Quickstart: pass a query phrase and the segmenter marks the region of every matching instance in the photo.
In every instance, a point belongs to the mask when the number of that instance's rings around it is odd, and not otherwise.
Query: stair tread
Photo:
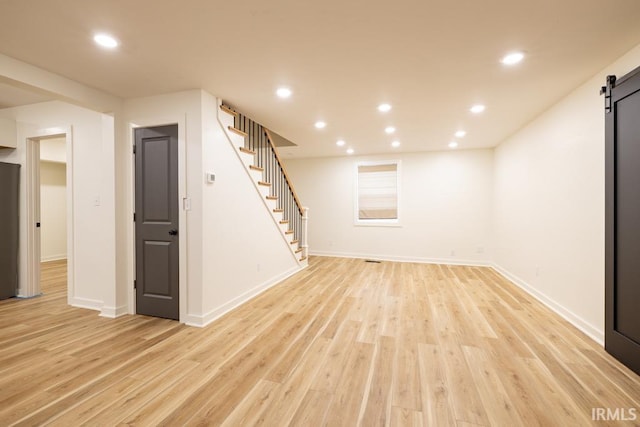
[[[250,169],[262,172],[264,171],[264,168],[258,166],[252,165],[249,166]]]
[[[302,248],[297,248],[299,249],[295,250],[295,253],[298,253],[302,251]]]
[[[283,213],[284,211],[285,210],[281,208],[280,208],[273,209],[273,212],[276,213]]]
[[[240,147],[239,149],[240,151],[249,154],[254,155],[257,153],[254,151],[244,147]]]
[[[241,136],[246,137],[249,135],[243,131],[232,126],[228,126],[228,129],[233,132]]]
[[[237,117],[238,115],[238,113],[234,111],[229,107],[223,104],[221,104],[220,107],[221,110],[227,113]]]
[[[289,230],[285,231],[285,234],[292,234],[295,232],[292,230]]]
[[[281,219],[280,224],[288,224],[289,222],[289,220],[282,220]]]
[[[266,196],[266,199],[271,200],[277,200],[278,198],[278,196],[274,196],[268,195],[270,196]]]
[[[297,239],[293,240],[289,243],[292,245],[296,245],[295,244],[299,243],[299,240]]]
[[[305,256],[302,257],[298,260],[303,261],[307,259],[307,257]]]
[[[258,185],[267,186],[269,187],[273,184],[263,181],[258,181]]]

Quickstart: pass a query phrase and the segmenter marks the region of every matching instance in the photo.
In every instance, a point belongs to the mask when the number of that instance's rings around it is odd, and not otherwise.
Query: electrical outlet
[[[455,255],[455,250],[452,249],[450,253],[450,256],[454,257]]]

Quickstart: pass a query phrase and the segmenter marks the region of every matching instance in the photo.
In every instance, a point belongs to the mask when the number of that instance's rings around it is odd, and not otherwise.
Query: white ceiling
[[[232,1],[202,0],[173,1],[165,0],[108,1],[64,0],[0,0],[0,52],[124,98],[202,87],[300,146],[281,150],[294,157],[344,155],[345,148],[336,148],[335,141],[341,137],[359,154],[395,151],[388,145],[395,138],[401,141],[401,151],[444,150],[458,128],[468,131],[459,148],[493,147],[640,41],[640,0],[450,0],[340,1],[260,0]],[[96,48],[91,39],[95,31],[108,31],[121,40],[121,47],[112,53]],[[515,68],[504,68],[498,60],[510,50],[524,50],[528,57]],[[294,89],[293,97],[285,101],[275,98],[275,88],[284,84]],[[478,101],[488,106],[482,116],[472,116],[467,109]],[[384,116],[376,111],[377,103],[390,102],[394,109]],[[329,124],[320,132],[312,126],[318,118]],[[388,124],[398,128],[393,138],[383,132]]]

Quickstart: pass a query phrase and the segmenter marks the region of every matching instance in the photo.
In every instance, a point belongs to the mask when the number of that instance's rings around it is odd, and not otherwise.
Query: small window
[[[399,161],[387,162],[363,163],[357,164],[356,223],[363,225],[375,225],[398,224],[399,220]]]

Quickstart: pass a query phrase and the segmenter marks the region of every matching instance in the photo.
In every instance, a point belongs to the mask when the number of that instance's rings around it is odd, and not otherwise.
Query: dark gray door
[[[174,319],[179,320],[179,270],[178,217],[179,213],[178,176],[178,125],[135,129],[135,219],[136,241],[136,310],[138,314]]]
[[[609,77],[606,92],[607,112],[605,116],[606,130],[606,314],[605,346],[606,350],[640,375],[640,69],[616,81],[614,76]]]

